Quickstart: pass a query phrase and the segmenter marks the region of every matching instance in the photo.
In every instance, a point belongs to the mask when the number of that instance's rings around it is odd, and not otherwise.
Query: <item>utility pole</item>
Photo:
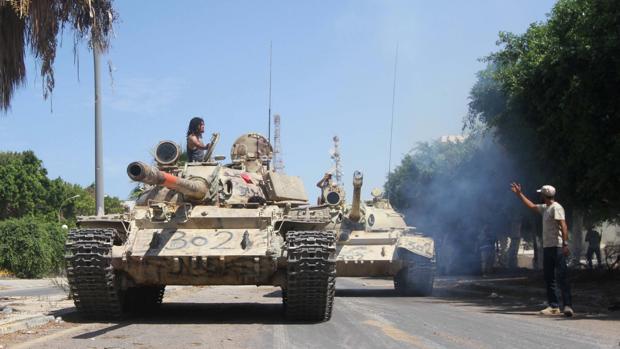
[[[280,115],[275,113],[274,118],[274,143],[273,164],[274,172],[284,172],[284,166],[282,156],[282,152],[280,138]]]
[[[339,146],[340,141],[338,136],[337,135],[333,137],[334,146],[333,149],[331,153],[331,158],[334,162],[334,175],[336,184],[341,185],[342,185],[342,176],[343,176],[341,160],[340,149],[339,150],[340,144]]]
[[[96,211],[96,216],[102,216],[105,214],[104,207],[104,193],[103,170],[102,122],[101,117],[101,97],[100,74],[100,50],[97,43],[93,42],[94,69],[95,99],[95,167]]]

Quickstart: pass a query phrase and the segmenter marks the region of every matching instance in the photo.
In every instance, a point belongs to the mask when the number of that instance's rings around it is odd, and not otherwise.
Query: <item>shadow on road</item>
[[[530,316],[541,317],[543,316],[537,313],[546,306],[542,297],[532,297],[525,294],[519,294],[517,289],[514,293],[500,293],[501,291],[492,294],[475,290],[458,290],[447,288],[436,289],[433,299],[437,302],[457,304],[463,306],[479,307],[483,313]],[[562,321],[570,321],[578,319],[586,319],[609,320],[616,321],[620,320],[620,312],[611,312],[603,311],[589,307],[584,307],[574,300],[573,308],[575,309],[576,313],[575,317],[569,318],[562,315],[547,317],[551,320]]]
[[[538,312],[543,306],[544,296],[520,292],[518,287],[508,293],[507,288],[497,289],[490,287],[484,289],[464,287],[455,279],[437,279],[433,297],[402,297],[392,287],[365,286],[363,282],[340,282],[336,294],[335,314],[339,311],[338,298],[358,298],[371,299],[376,298],[378,303],[385,302],[401,305],[419,303],[443,305],[450,304],[461,307],[472,307],[472,310],[480,313],[514,315],[532,317],[541,317]],[[287,325],[301,323],[289,321],[285,318],[283,304],[249,302],[241,303],[207,303],[185,302],[165,302],[161,307],[149,314],[128,316],[121,321],[109,323],[108,327],[95,331],[84,333],[74,337],[79,339],[96,337],[111,331],[134,324],[280,324]],[[573,305],[577,314],[573,319],[562,316],[549,317],[549,321],[572,321],[582,319],[590,319],[616,321],[620,320],[620,312],[602,311],[580,305],[578,297]],[[72,308],[66,308],[58,311],[51,315],[62,316],[64,321],[72,323],[108,323],[85,319]],[[277,290],[263,294],[264,298],[281,298],[281,291]],[[498,286],[502,280],[498,279],[492,283]]]
[[[113,321],[109,327],[74,337],[80,339],[96,337],[111,331],[134,324],[257,324],[296,324],[313,325],[313,322],[306,322],[290,321],[285,318],[283,306],[279,304],[241,303],[190,303],[170,302],[162,304],[161,308],[145,314],[129,314],[119,321]],[[62,318],[66,322],[79,324],[94,323],[109,323],[105,321],[90,320],[81,316],[73,307],[57,311],[65,313]]]
[[[340,288],[336,290],[336,297],[378,297],[376,298],[385,297],[401,297],[394,289],[382,288],[368,288],[364,289],[356,288]],[[279,290],[264,294],[263,297],[270,298],[281,298],[282,292]]]
[[[338,289],[336,292],[336,297],[374,297],[378,298],[387,297],[403,297],[393,289],[383,288],[361,289],[356,289],[352,288],[350,289]]]

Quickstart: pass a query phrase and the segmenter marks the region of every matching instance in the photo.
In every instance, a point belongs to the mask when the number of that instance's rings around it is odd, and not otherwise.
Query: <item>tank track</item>
[[[394,286],[396,291],[400,294],[406,296],[428,296],[432,295],[435,270],[435,264],[433,260],[407,252],[403,257],[406,266],[398,272],[394,279]]]
[[[95,319],[118,319],[122,314],[123,310],[122,293],[117,286],[115,274],[111,264],[111,255],[115,229],[73,229],[68,235],[65,247],[65,256],[67,277],[74,303],[78,311],[88,318]]]
[[[283,301],[287,318],[292,320],[311,321],[328,321],[331,317],[335,292],[336,263],[335,256],[335,233],[322,231],[291,231],[286,234],[287,256],[287,288],[283,292]]]

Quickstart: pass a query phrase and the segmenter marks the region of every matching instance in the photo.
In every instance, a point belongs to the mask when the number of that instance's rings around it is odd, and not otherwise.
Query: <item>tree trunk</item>
[[[507,251],[506,258],[506,265],[508,269],[514,269],[518,267],[518,253],[520,245],[521,240],[521,236],[522,220],[520,215],[515,215],[511,221],[510,232],[510,245]]]
[[[572,227],[569,227],[569,238],[571,251],[573,257],[580,261],[581,257],[583,254],[584,237],[583,233],[584,229],[584,215],[582,210],[578,209],[573,209],[572,220]]]

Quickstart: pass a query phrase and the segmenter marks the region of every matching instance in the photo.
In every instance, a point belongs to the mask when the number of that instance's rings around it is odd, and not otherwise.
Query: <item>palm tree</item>
[[[43,95],[46,99],[54,89],[54,73],[53,66],[58,40],[58,34],[67,27],[74,32],[74,47],[86,38],[91,49],[95,44],[103,53],[107,50],[112,32],[112,25],[117,16],[112,6],[112,0],[0,0],[0,111],[6,112],[10,108],[11,98],[16,88],[24,82],[26,77],[25,58],[26,47],[29,47],[39,66],[43,84]]]

